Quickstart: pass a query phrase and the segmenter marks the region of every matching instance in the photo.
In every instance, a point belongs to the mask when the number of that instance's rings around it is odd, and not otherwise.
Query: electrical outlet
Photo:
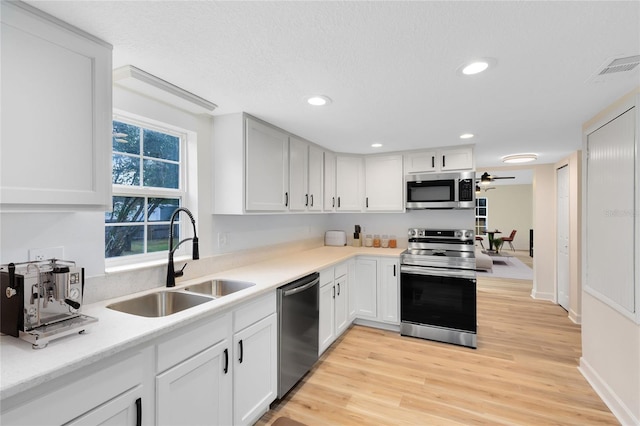
[[[219,233],[217,234],[218,240],[218,247],[221,248],[227,245],[228,243],[228,233],[226,232],[222,232],[224,233]]]
[[[61,247],[37,248],[29,249],[29,261],[42,261],[50,259],[64,259],[64,247],[60,246]]]

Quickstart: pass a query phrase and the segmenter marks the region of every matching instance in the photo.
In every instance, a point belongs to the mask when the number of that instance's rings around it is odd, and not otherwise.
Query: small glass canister
[[[364,243],[365,247],[372,247],[373,245],[373,239],[371,234],[367,234],[365,238]]]
[[[395,235],[391,235],[389,239],[389,248],[396,248],[397,246],[397,240]]]
[[[380,235],[375,234],[373,238],[373,247],[378,248],[382,245],[381,244]]]
[[[381,242],[381,247],[384,248],[388,248],[389,246],[389,236],[387,235],[382,235]]]

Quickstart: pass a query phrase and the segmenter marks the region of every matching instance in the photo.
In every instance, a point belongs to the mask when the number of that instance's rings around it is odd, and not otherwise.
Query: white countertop
[[[90,364],[211,315],[225,312],[230,308],[249,299],[277,288],[286,283],[359,255],[398,257],[404,249],[347,247],[320,247],[217,273],[178,283],[175,289],[208,279],[220,278],[254,282],[255,286],[165,317],[149,318],[126,314],[106,308],[108,304],[164,289],[160,288],[82,306],[82,313],[100,319],[86,334],[75,334],[53,341],[44,349],[34,350],[28,342],[9,336],[0,336],[0,398],[5,399]]]

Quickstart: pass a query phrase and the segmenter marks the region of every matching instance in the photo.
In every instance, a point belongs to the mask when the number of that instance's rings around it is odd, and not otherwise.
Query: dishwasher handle
[[[313,287],[318,284],[319,284],[319,278],[315,278],[315,279],[307,283],[300,286],[289,289],[283,291],[283,296],[286,297],[291,296],[309,289]]]

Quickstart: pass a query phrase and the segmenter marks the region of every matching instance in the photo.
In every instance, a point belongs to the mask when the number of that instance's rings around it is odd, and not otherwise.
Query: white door
[[[399,315],[399,264],[396,259],[380,259],[381,267],[380,304],[381,312],[381,320],[395,324],[400,324]]]
[[[323,160],[324,152],[318,147],[313,145],[309,145],[309,149],[308,188],[309,194],[308,211],[321,211],[323,206],[323,194],[322,190],[323,184],[323,170],[324,164]]]
[[[339,337],[347,328],[349,324],[348,288],[348,278],[346,274],[335,280],[334,289],[335,287],[335,302],[334,306],[335,318],[335,338]]]
[[[219,425],[225,425],[231,422],[231,364],[228,341],[224,340],[177,365],[156,377],[157,404],[156,409],[156,421],[158,425],[194,425],[198,424]]]
[[[569,311],[570,272],[569,261],[569,178],[568,167],[565,166],[557,170],[557,298],[558,302],[565,310]]]
[[[356,315],[360,318],[368,318],[377,319],[377,261],[373,259],[356,259],[356,280],[355,285],[356,297]]]
[[[337,211],[362,211],[363,201],[364,173],[363,159],[360,157],[350,157],[338,156],[336,164],[336,181]]]
[[[287,211],[289,202],[289,136],[273,128],[247,118],[246,123],[246,211]]]
[[[289,143],[289,199],[289,209],[292,211],[305,211],[309,204],[308,181],[308,144],[305,142],[291,136]]]
[[[267,411],[270,403],[276,399],[277,395],[277,315],[274,313],[254,324],[236,333],[233,339],[234,344],[233,379],[233,425],[246,425],[255,423],[262,414]],[[195,424],[207,424],[205,423],[191,423]]]
[[[144,420],[142,417],[142,385],[139,385],[134,388],[105,403],[84,415],[65,425],[70,426],[92,426],[96,425],[105,426],[116,426],[137,425],[139,420],[141,424]],[[149,400],[144,403],[152,403]]]
[[[331,344],[335,339],[335,317],[334,313],[335,297],[335,287],[332,280],[320,288],[319,295],[319,355],[323,353]]]
[[[335,154],[324,151],[324,194],[323,211],[336,211],[336,158]]]
[[[404,211],[404,206],[403,187],[404,189],[403,159],[401,155],[379,157],[379,156],[365,158],[365,184],[366,188],[365,207],[367,211]]]

